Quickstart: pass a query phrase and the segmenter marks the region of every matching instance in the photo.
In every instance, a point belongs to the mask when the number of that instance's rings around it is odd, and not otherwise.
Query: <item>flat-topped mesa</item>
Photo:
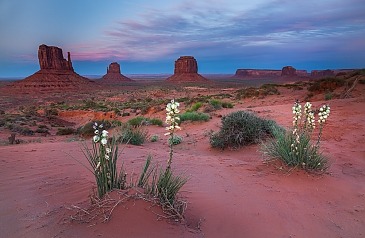
[[[38,53],[38,57],[39,61],[40,69],[63,70],[67,70],[74,71],[72,64],[70,53],[69,51],[68,54],[68,60],[64,59],[62,49],[55,46],[48,46],[44,44],[43,44],[39,46]]]
[[[235,75],[235,77],[280,77],[282,72],[281,70],[260,69],[259,69],[237,69]]]
[[[174,75],[173,75],[167,79],[168,81],[183,82],[192,82],[207,81],[209,80],[205,78],[199,74],[198,73],[198,65],[196,59],[192,56],[181,56],[180,58],[175,61]]]
[[[333,70],[328,69],[324,70],[312,70],[311,73],[311,77],[316,78],[328,77],[332,77],[335,76],[335,71]]]
[[[63,56],[62,49],[54,46],[48,46],[43,44],[39,46],[38,53],[38,61],[39,59],[40,70],[22,80],[16,82],[9,86],[15,89],[25,90],[30,92],[41,91],[59,91],[76,90],[89,88],[93,88],[96,86],[90,80],[86,78],[81,76],[74,71],[72,64],[70,53],[68,52],[67,61]]]
[[[107,74],[105,74],[102,78],[102,82],[105,83],[115,83],[129,81],[133,81],[133,80],[121,74],[121,72],[120,65],[116,62],[112,62],[107,68]]]

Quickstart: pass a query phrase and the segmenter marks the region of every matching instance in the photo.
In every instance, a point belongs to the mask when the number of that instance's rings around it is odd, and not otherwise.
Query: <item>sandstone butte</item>
[[[198,73],[198,67],[196,59],[192,56],[181,56],[180,58],[175,61],[175,63],[174,74],[168,78],[167,77],[167,81],[176,82],[206,82],[209,80],[199,74]]]
[[[101,82],[110,84],[122,82],[129,82],[133,81],[133,80],[121,74],[121,72],[120,65],[116,62],[112,62],[107,69],[107,73],[101,78]]]
[[[48,46],[44,44],[39,46],[38,53],[38,57],[40,68],[40,70],[33,74],[20,81],[14,83],[9,86],[16,89],[31,90],[39,90],[43,91],[56,90],[70,90],[83,88],[95,85],[90,80],[86,78],[81,76],[74,71],[72,64],[70,52],[68,52],[67,59],[68,60],[64,59],[62,49],[55,46]]]

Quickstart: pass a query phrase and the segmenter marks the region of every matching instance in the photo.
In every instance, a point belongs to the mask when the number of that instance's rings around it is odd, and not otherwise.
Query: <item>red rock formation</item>
[[[43,44],[39,46],[38,55],[39,62],[41,70],[44,69],[66,70],[69,70],[74,71],[72,65],[70,54],[70,52],[68,52],[68,60],[64,59],[62,49],[59,48],[54,46],[48,46]]]
[[[191,56],[181,56],[180,58],[175,61],[174,75],[173,75],[167,79],[168,81],[181,82],[192,82],[207,81],[209,80],[205,78],[199,74],[198,73],[198,67],[197,62],[195,58]]]
[[[294,67],[290,66],[287,66],[283,67],[281,72],[281,76],[297,76],[296,69]]]
[[[330,77],[335,76],[335,72],[332,70],[328,69],[326,70],[315,70],[311,71],[311,77],[315,78]]]
[[[261,69],[237,69],[234,77],[238,78],[253,77],[277,77],[281,76],[281,70],[277,70]]]
[[[102,82],[105,83],[116,83],[128,81],[134,81],[129,78],[121,74],[120,65],[116,62],[112,62],[107,69],[107,74],[105,74],[102,78]]]
[[[38,55],[39,62],[40,66],[40,70],[28,77],[11,85],[14,89],[35,90],[48,90],[68,90],[84,88],[88,86],[93,86],[92,82],[88,79],[79,75],[80,74],[75,73],[72,64],[70,53],[68,51],[68,60],[64,59],[62,49],[54,46],[48,46],[43,44],[39,46]]]

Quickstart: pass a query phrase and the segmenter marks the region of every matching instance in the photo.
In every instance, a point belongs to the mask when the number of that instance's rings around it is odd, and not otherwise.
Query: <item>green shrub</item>
[[[216,110],[218,110],[222,108],[222,103],[221,101],[216,99],[213,99],[209,101],[209,104]]]
[[[157,142],[159,138],[158,135],[152,135],[150,139],[151,142]]]
[[[228,147],[233,148],[238,148],[242,146],[257,143],[266,137],[272,134],[273,128],[278,126],[274,121],[262,119],[258,117],[254,114],[250,112],[244,111],[238,111],[230,114],[222,118],[222,125],[220,131],[213,133],[210,137],[210,142],[211,146],[223,149]]]
[[[182,137],[175,134],[171,137],[169,137],[168,142],[169,145],[177,145],[181,143],[182,143],[183,139]]]
[[[202,107],[203,103],[201,102],[197,102],[193,104],[190,109],[187,110],[187,112],[192,112],[197,111]]]
[[[210,117],[209,115],[205,113],[198,112],[192,111],[194,112],[186,112],[182,114],[179,115],[180,119],[180,122],[191,120],[189,121],[209,121]]]
[[[77,133],[75,132],[77,131],[73,128],[67,127],[65,128],[58,128],[56,134],[57,135],[69,135]]]
[[[153,119],[148,119],[148,122],[152,124],[152,125],[163,126],[163,121],[161,119],[155,118],[151,118]]]
[[[128,124],[134,127],[139,127],[137,126],[145,125],[148,120],[148,119],[142,116],[138,116],[138,117],[133,118],[127,121]]]
[[[225,108],[233,108],[234,107],[232,103],[228,102],[222,102],[222,107]]]
[[[127,124],[121,127],[121,131],[119,135],[118,141],[119,141],[122,143],[128,143],[134,145],[141,145],[147,140],[148,136],[148,131],[146,130],[142,127],[133,127]]]

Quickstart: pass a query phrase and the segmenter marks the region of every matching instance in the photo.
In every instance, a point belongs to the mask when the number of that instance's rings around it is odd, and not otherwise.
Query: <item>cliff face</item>
[[[298,70],[291,66],[286,66],[281,69],[283,70],[262,69],[237,69],[234,77],[239,78],[268,78],[287,77],[307,77],[308,75],[307,71],[305,70]]]
[[[315,78],[330,77],[335,76],[335,72],[332,70],[328,69],[326,70],[315,70],[311,71],[311,77]]]
[[[116,83],[128,81],[134,81],[129,78],[121,74],[121,72],[120,65],[116,62],[112,62],[107,69],[107,74],[105,74],[102,78],[102,82],[105,83]]]
[[[34,90],[47,91],[59,90],[60,91],[65,90],[82,89],[89,86],[94,86],[92,82],[88,79],[74,72],[72,65],[71,56],[68,51],[68,60],[64,59],[62,49],[54,46],[48,46],[43,44],[39,46],[38,53],[38,57],[40,68],[40,70],[33,74],[20,81],[14,83],[10,87],[17,89],[27,90],[34,91]]]
[[[192,82],[207,81],[209,80],[205,78],[199,74],[198,73],[198,66],[197,62],[195,58],[191,56],[181,56],[180,58],[175,61],[174,75],[173,75],[167,79],[168,81],[181,82]]]
[[[40,68],[41,70],[44,69],[64,70],[68,70],[73,71],[72,63],[71,59],[70,52],[68,52],[68,60],[64,59],[62,49],[59,48],[54,46],[48,46],[43,44],[39,46],[38,52],[38,56]]]

